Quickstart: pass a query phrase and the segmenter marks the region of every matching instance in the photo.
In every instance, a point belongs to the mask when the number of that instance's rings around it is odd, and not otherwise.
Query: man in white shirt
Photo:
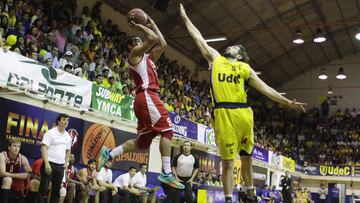
[[[109,203],[110,202],[113,202],[114,198],[118,191],[118,189],[112,182],[112,178],[113,176],[111,168],[110,170],[112,163],[112,161],[107,161],[104,166],[104,167],[100,169],[96,176],[97,181],[100,186],[106,187],[106,189],[105,191],[100,193],[100,197],[101,201],[99,202],[108,202],[108,199],[110,199]]]
[[[136,202],[137,197],[141,194],[138,189],[134,188],[132,184],[133,183],[132,179],[133,179],[136,173],[136,168],[131,166],[129,169],[129,172],[125,174],[123,174],[117,177],[114,182],[113,181],[114,186],[118,187],[118,194],[120,197],[124,197],[125,202],[128,203],[132,202]]]
[[[43,203],[50,182],[52,182],[50,203],[58,203],[60,195],[59,193],[61,186],[65,168],[67,168],[69,162],[71,147],[72,140],[70,135],[65,130],[68,125],[69,121],[69,116],[65,114],[59,114],[56,120],[57,126],[51,129],[44,134],[42,141],[41,150],[43,162],[41,169],[41,179],[38,193],[36,199],[36,203]]]
[[[143,162],[140,166],[140,171],[136,173],[135,177],[134,177],[132,182],[134,187],[135,188],[139,190],[141,194],[141,202],[143,203],[147,203],[148,199],[149,199],[151,203],[155,203],[156,201],[156,197],[155,192],[160,188],[158,187],[150,188],[146,186],[147,182],[147,178],[146,174],[147,170],[147,165],[144,163]]]

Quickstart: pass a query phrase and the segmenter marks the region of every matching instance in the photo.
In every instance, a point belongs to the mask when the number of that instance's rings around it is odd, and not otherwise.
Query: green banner
[[[127,120],[134,121],[136,121],[136,117],[134,112],[133,109],[133,103],[134,99],[132,96],[124,95],[120,93],[112,91],[104,87],[99,86],[95,84],[93,84],[92,89],[92,98],[91,107],[96,110],[123,118]]]

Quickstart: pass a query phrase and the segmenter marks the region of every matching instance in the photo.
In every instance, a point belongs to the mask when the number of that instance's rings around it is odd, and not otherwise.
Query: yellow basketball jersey
[[[214,60],[211,65],[210,76],[212,85],[211,96],[212,94],[213,104],[216,106],[217,103],[229,102],[230,103],[247,103],[246,82],[249,78],[250,74],[250,68],[248,64],[243,62],[235,62],[231,63],[224,57],[219,54]]]

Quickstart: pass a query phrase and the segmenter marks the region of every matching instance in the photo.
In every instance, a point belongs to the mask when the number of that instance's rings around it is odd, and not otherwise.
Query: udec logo
[[[326,176],[324,175],[341,176],[350,176],[350,170],[351,170],[350,166],[330,166],[320,165],[320,174]]]
[[[240,75],[234,75],[232,74],[228,75],[225,73],[219,73],[218,76],[218,81],[221,82],[233,83],[237,84],[240,83]]]

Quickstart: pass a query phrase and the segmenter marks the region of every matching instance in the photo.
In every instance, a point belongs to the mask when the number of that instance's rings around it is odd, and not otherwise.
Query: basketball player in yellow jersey
[[[208,61],[212,86],[211,96],[212,96],[214,107],[213,117],[216,142],[219,149],[222,160],[222,175],[226,202],[232,202],[232,195],[234,182],[233,173],[234,160],[239,151],[242,163],[242,167],[241,174],[244,179],[245,185],[245,191],[243,201],[248,202],[256,202],[256,200],[253,189],[252,164],[252,160],[251,156],[254,142],[253,131],[253,114],[251,109],[247,104],[247,95],[244,87],[246,82],[271,99],[282,104],[305,111],[304,107],[306,103],[300,103],[295,100],[291,101],[281,95],[262,81],[255,72],[247,63],[249,59],[243,45],[234,45],[227,48],[223,56],[206,43],[198,29],[195,27],[187,16],[183,7],[180,3],[180,14],[186,26],[189,33],[205,58]]]

